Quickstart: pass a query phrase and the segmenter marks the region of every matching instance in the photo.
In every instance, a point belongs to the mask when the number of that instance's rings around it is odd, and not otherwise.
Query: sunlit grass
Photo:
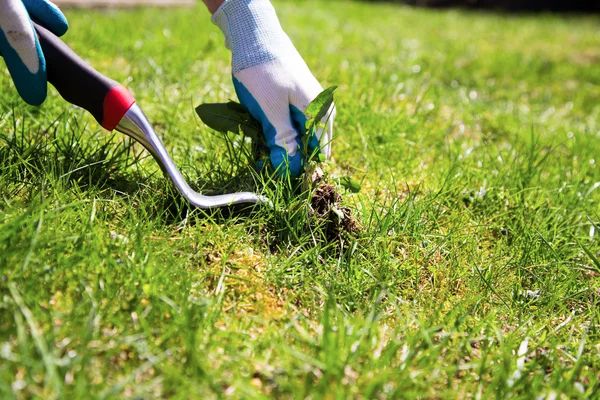
[[[597,17],[548,15],[513,15],[415,9],[379,4],[321,1],[275,2],[284,26],[324,86],[338,85],[334,161],[325,169],[361,181],[361,193],[343,195],[363,227],[361,234],[340,244],[324,241],[322,227],[309,219],[307,194],[257,174],[235,138],[228,141],[203,126],[193,111],[196,104],[234,99],[224,42],[202,7],[190,10],[66,11],[72,27],[64,39],[94,66],[132,90],[185,175],[203,192],[256,189],[273,199],[274,209],[202,211],[190,209],[171,187],[151,158],[117,134],[106,134],[87,114],[64,103],[53,89],[42,109],[26,107],[17,97],[4,69],[0,78],[0,398],[218,398],[472,398],[592,398],[599,388],[600,168],[600,40]]]

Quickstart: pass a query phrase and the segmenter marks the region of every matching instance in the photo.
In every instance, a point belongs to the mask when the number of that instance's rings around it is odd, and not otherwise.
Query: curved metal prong
[[[194,206],[199,208],[206,209],[249,203],[260,204],[271,204],[270,200],[255,193],[249,192],[242,192],[212,196],[202,195],[191,188],[172,160],[163,144],[139,106],[134,103],[122,119],[116,129],[117,130],[131,137],[143,145],[152,155],[172,182],[181,195],[185,198]]]

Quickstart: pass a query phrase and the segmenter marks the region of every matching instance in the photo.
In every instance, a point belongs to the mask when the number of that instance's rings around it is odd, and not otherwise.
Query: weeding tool
[[[116,130],[129,136],[141,144],[149,151],[182,196],[188,200],[195,207],[206,209],[248,203],[269,204],[269,200],[262,196],[249,192],[242,192],[211,196],[203,195],[193,190],[178,169],[151,125],[131,94],[121,85],[98,72],[83,60],[59,38],[45,28],[35,25],[47,64],[47,79],[58,91],[65,100],[90,112],[101,126],[109,131]]]

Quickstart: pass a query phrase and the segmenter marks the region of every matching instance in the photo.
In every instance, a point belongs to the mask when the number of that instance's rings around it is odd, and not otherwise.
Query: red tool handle
[[[48,81],[54,86],[65,100],[89,111],[104,128],[111,131],[116,128],[119,122],[135,101],[132,95],[122,86],[98,72],[83,60],[59,38],[49,31],[34,23],[46,61]]]

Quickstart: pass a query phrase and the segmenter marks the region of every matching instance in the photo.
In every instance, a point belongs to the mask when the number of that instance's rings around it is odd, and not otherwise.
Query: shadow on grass
[[[150,156],[141,146],[120,133],[97,135],[85,134],[85,127],[79,126],[76,120],[69,120],[65,125],[55,121],[44,129],[27,129],[22,125],[15,124],[11,132],[0,132],[0,162],[4,179],[18,187],[17,193],[7,193],[14,196],[23,191],[31,193],[46,182],[54,180],[82,192],[93,191],[95,197],[110,199],[115,193],[138,200],[148,196],[154,200],[140,203],[153,215],[162,217],[166,224],[180,223],[194,209],[177,191],[158,168],[147,169],[142,167]],[[208,195],[219,194],[243,190],[256,190],[248,185],[252,180],[251,170],[233,175],[235,170],[224,171],[218,168],[201,178],[189,181],[192,187]],[[215,210],[203,210],[199,215],[207,219],[220,220],[249,215],[253,212],[253,207],[241,205]]]
[[[124,193],[130,193],[138,189],[143,180],[137,173],[132,174],[130,168],[142,158],[128,141],[115,141],[116,134],[93,136],[83,134],[85,127],[79,126],[76,120],[72,119],[63,124],[54,121],[46,128],[28,129],[23,125],[14,123],[12,132],[0,132],[0,165],[2,165],[4,177],[25,184],[35,184],[41,179],[51,177],[84,190],[92,188],[101,189],[109,188]]]

